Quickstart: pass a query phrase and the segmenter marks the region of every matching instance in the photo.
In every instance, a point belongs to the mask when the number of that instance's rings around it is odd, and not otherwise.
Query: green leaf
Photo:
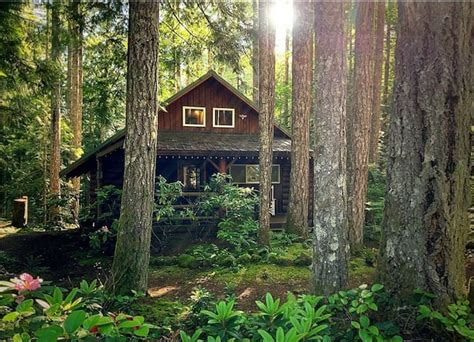
[[[85,311],[79,310],[77,311],[73,311],[67,318],[64,323],[64,327],[65,331],[69,334],[71,334],[77,330],[81,325],[84,321],[86,315]]]
[[[134,331],[134,333],[136,336],[143,337],[147,337],[149,333],[149,327],[147,326],[143,326],[138,329]]]
[[[141,326],[141,322],[140,324],[137,320],[133,319],[134,320],[127,320],[120,323],[119,326],[120,329],[131,328],[139,326]]]
[[[368,317],[364,315],[362,316],[361,316],[359,320],[362,327],[364,328],[368,328],[370,324],[370,321]]]
[[[101,317],[100,315],[95,315],[88,317],[83,323],[83,325],[84,329],[89,330],[95,326],[96,326],[99,321]]]
[[[375,326],[371,326],[369,327],[368,328],[369,332],[374,336],[378,336],[380,333],[379,334],[379,329]]]
[[[65,303],[70,304],[76,295],[78,291],[78,289],[77,288],[73,288],[66,298],[65,301]]]
[[[374,284],[373,286],[372,284],[371,291],[373,292],[377,292],[383,289],[384,287],[383,285],[379,284]]]
[[[377,305],[373,302],[372,302],[368,304],[368,306],[371,310],[376,311],[378,311],[378,309]]]
[[[362,328],[361,327],[359,323],[360,322],[355,321],[351,321],[351,325],[355,328],[358,329]]]
[[[38,341],[55,341],[63,334],[63,330],[60,326],[52,325],[47,327],[39,329],[39,330],[35,332],[35,335],[39,338]]]
[[[15,311],[7,314],[2,318],[2,321],[7,322],[13,322],[21,315],[17,312]]]
[[[53,297],[54,303],[62,303],[63,299],[63,295],[61,291],[58,287],[55,287],[55,288],[53,292]]]
[[[17,306],[16,311],[21,314],[22,313],[27,313],[31,311],[33,303],[33,300],[31,299],[29,299],[24,301]]]
[[[372,338],[366,330],[361,329],[358,334],[362,341],[365,342],[372,342],[373,339]]]

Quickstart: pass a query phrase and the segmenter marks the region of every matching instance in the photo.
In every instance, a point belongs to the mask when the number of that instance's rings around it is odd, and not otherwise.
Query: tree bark
[[[329,294],[346,287],[348,276],[348,269],[347,265],[349,249],[347,225],[346,180],[346,98],[347,66],[346,54],[344,2],[317,2],[315,6],[316,38],[316,91],[314,135],[316,137],[314,165],[314,217],[313,272],[315,289],[317,293]]]
[[[253,101],[258,107],[259,91],[259,53],[258,49],[259,39],[259,29],[258,0],[252,0],[253,18],[252,44],[252,76],[253,82],[252,95]]]
[[[391,62],[390,64],[391,56],[391,36],[392,28],[391,24],[389,20],[387,20],[385,42],[385,55],[384,68],[383,91],[383,102],[384,106],[388,105],[389,90],[390,68]],[[390,9],[390,4],[389,2],[386,9]]]
[[[370,128],[370,120],[372,109],[372,86],[373,74],[372,70],[373,42],[373,21],[375,4],[371,2],[356,2],[355,66],[351,100],[351,108],[347,122],[347,143],[348,147],[347,152],[348,219],[349,231],[349,239],[352,247],[356,249],[362,245],[363,239],[363,230],[365,214],[365,203],[367,188],[368,166],[368,152]]]
[[[270,207],[272,154],[274,126],[275,86],[275,27],[271,24],[270,11],[273,1],[259,1],[259,107],[260,111],[259,116],[260,145],[259,158],[259,191],[260,197],[259,220],[260,225],[258,237],[260,243],[264,245],[269,245],[270,217]]]
[[[158,90],[158,48],[159,4],[158,0],[148,2],[130,2],[128,50],[127,96],[126,117],[125,162],[124,181],[121,208],[115,253],[112,269],[112,281],[108,288],[114,293],[128,293],[132,290],[145,291],[147,286],[153,211],[157,146],[158,104],[157,94]]]
[[[82,87],[83,81],[82,58],[83,53],[82,44],[82,16],[79,0],[73,0],[70,4],[69,32],[70,32],[68,51],[68,56],[69,94],[68,98],[70,115],[71,128],[73,136],[72,142],[73,148],[73,162],[82,156]],[[79,212],[80,177],[76,177],[72,179],[73,190],[77,199],[73,202],[73,211],[77,220]]]
[[[291,118],[292,136],[291,155],[290,196],[287,218],[287,230],[307,239],[308,229],[309,189],[309,122],[312,105],[312,71],[313,65],[312,61],[313,27],[312,8],[313,4],[309,2],[294,2],[294,13],[298,19],[293,26],[292,49],[292,113]]]
[[[289,61],[290,57],[290,33],[288,28],[285,34],[285,39],[284,62],[284,86],[287,90],[289,86],[289,79],[290,65]],[[289,111],[289,98],[286,94],[288,93],[285,92],[285,96],[283,102],[282,108],[283,124],[284,127],[289,128],[291,121],[291,114]],[[308,32],[302,34],[310,34]]]
[[[387,191],[386,195],[379,271],[380,279],[396,299],[409,296],[414,288],[420,288],[438,295],[440,305],[462,296],[465,288],[464,251],[469,225],[468,219],[469,197],[470,144],[469,137],[473,89],[473,38],[474,8],[470,2],[434,3],[412,2],[400,2],[398,22],[399,29],[396,50],[394,109],[390,121]]]
[[[49,219],[51,224],[58,225],[60,220],[60,209],[58,203],[60,195],[60,148],[61,134],[60,130],[61,112],[61,85],[60,78],[61,62],[60,57],[61,53],[60,30],[60,2],[56,0],[52,2],[51,15],[52,28],[51,35],[51,61],[56,71],[51,84],[51,142],[50,177],[50,192],[49,196],[52,203],[50,207],[50,215]]]
[[[374,60],[373,75],[372,113],[371,120],[369,151],[369,163],[378,164],[379,155],[378,150],[381,125],[381,94],[382,80],[383,58],[385,15],[385,1],[376,3],[376,15],[375,38]]]

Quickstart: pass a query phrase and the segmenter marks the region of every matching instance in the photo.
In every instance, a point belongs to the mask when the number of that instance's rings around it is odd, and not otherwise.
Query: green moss
[[[200,263],[198,259],[193,256],[187,254],[183,254],[178,257],[178,265],[184,268],[195,268],[199,267]]]
[[[302,252],[301,254],[294,259],[294,262],[295,266],[310,266],[312,262],[312,258],[310,254],[306,252]]]
[[[231,272],[227,270],[223,270],[215,274],[215,280],[219,281],[239,284],[270,283],[299,282],[308,280],[312,272],[307,267],[283,266],[263,264],[257,264],[255,265],[250,265],[241,268],[236,272]]]
[[[310,256],[312,251],[311,248],[302,243],[294,243],[289,246],[284,254],[288,256],[293,257],[293,259],[297,258],[299,256],[304,253]]]
[[[365,257],[356,257],[351,260],[349,264],[349,276],[355,284],[371,283],[374,278],[375,274],[375,267],[367,265]]]
[[[150,265],[157,266],[169,266],[176,265],[178,260],[176,256],[154,256],[150,258]]]
[[[169,266],[153,267],[150,268],[150,273],[152,273],[153,277],[160,279],[187,279],[196,275],[196,271],[180,267],[178,265]]]
[[[131,309],[135,315],[140,315],[146,317],[147,322],[158,325],[161,327],[170,326],[170,327],[175,326],[180,319],[187,310],[187,309],[184,305],[177,301],[172,301],[165,299],[149,298],[145,298],[139,301],[138,301],[132,305]]]

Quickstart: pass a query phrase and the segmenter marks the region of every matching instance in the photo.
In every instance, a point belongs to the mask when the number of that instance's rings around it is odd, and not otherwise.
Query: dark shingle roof
[[[225,156],[258,155],[259,149],[259,136],[254,134],[220,134],[205,132],[158,132],[157,144],[158,155],[200,155]],[[73,177],[80,175],[90,169],[95,160],[96,155],[100,152],[104,155],[123,147],[124,137],[124,131],[121,131],[102,144],[97,148],[66,168],[61,173],[62,176]],[[287,138],[283,138],[275,137],[273,143],[273,152],[275,156],[282,155],[289,155],[291,151],[291,140]]]
[[[186,154],[187,153],[197,153],[201,152],[206,154],[210,152],[234,153],[258,153],[259,149],[259,136],[248,134],[212,134],[201,132],[190,132],[184,133],[162,132],[158,137],[158,152],[169,154],[174,153]],[[291,150],[291,140],[283,138],[274,138],[273,151],[276,153],[289,153]]]

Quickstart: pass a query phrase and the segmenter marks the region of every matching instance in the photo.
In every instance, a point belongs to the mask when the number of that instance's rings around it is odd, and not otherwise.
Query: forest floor
[[[255,300],[261,299],[266,292],[272,292],[276,297],[285,298],[288,291],[298,294],[310,291],[310,281],[311,271],[309,266],[279,265],[260,262],[237,267],[184,268],[177,265],[158,266],[153,260],[161,256],[156,255],[151,258],[148,296],[144,301],[146,305],[161,301],[185,303],[196,287],[205,288],[221,299],[231,288],[238,299],[238,305],[241,309],[251,311],[255,309]],[[109,270],[112,260],[111,252],[106,255],[93,251],[78,230],[55,232],[36,232],[16,230],[7,231],[0,228],[0,255],[0,278],[4,279],[23,272],[27,272],[66,287],[76,286],[81,279],[91,280],[97,278],[104,283],[107,278],[105,270]],[[351,260],[351,287],[372,281],[375,269],[372,265],[368,266],[363,257]],[[187,243],[188,248],[193,244]]]
[[[156,254],[151,260],[149,280],[150,287],[148,291],[149,296],[142,298],[135,307],[137,313],[152,316],[152,321],[158,322],[165,317],[169,317],[170,311],[177,310],[188,302],[196,287],[207,289],[218,298],[222,298],[232,290],[238,300],[237,305],[241,310],[252,311],[256,309],[255,301],[261,299],[266,292],[270,292],[276,297],[285,298],[288,291],[297,294],[308,293],[311,289],[311,271],[309,266],[285,265],[259,262],[251,263],[238,267],[217,267],[201,268],[181,267],[177,265],[157,265],[154,258],[161,258]],[[0,231],[0,279],[4,279],[23,272],[27,272],[69,288],[77,285],[81,279],[91,280],[97,278],[103,282],[108,278],[105,270],[109,270],[112,260],[111,252],[106,255],[93,251],[78,230],[51,232],[6,231],[7,227],[2,227]],[[356,287],[364,283],[372,283],[375,273],[375,249],[366,249],[369,252],[352,259],[350,263],[350,287]],[[468,278],[474,275],[474,254],[469,252],[466,267]],[[193,244],[187,243],[188,248]]]

